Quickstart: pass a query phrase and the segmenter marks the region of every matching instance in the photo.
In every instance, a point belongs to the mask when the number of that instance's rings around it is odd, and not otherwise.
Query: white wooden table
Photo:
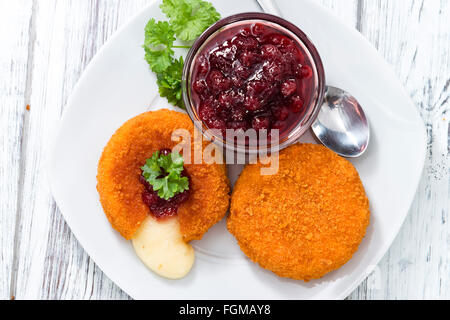
[[[50,139],[55,133],[68,96],[86,66],[98,50],[116,29],[153,0],[0,0],[0,299],[18,298],[49,299],[128,299],[130,298],[102,273],[80,246],[63,219],[49,192],[45,169]],[[426,125],[428,136],[428,152],[422,179],[412,206],[400,233],[374,273],[350,295],[350,299],[377,299],[450,298],[450,246],[449,195],[450,173],[449,159],[450,137],[450,0],[320,0],[322,4],[330,9],[348,25],[359,30],[391,65],[415,103]]]

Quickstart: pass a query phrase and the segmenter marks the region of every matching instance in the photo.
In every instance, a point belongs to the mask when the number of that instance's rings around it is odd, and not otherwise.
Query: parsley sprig
[[[156,73],[160,97],[166,97],[171,104],[184,108],[184,104],[182,100],[181,85],[181,81],[183,66],[183,57],[175,58],[174,48],[190,48],[189,43],[194,40],[207,28],[216,21],[220,19],[220,15],[210,3],[202,0],[164,0],[160,6],[163,13],[168,17],[169,21],[157,21],[152,18],[147,24],[145,30],[145,40],[144,44],[145,54],[145,58],[149,65],[151,70]],[[180,45],[173,45],[177,38],[184,43]]]
[[[167,155],[163,155],[158,151],[153,153],[152,157],[146,160],[146,164],[141,168],[143,176],[146,180],[153,188],[153,190],[157,191],[160,198],[168,200],[177,194],[189,189],[189,181],[187,177],[181,175],[183,170],[184,160],[182,156],[178,153],[172,153]]]

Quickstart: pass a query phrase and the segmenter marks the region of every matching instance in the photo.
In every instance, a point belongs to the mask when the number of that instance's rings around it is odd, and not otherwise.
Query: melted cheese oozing
[[[132,239],[133,246],[135,251],[138,256],[147,267],[159,275],[171,279],[179,279],[184,277],[192,268],[195,259],[193,247],[182,240],[178,218],[170,218],[158,221],[153,216],[148,216],[144,221]]]

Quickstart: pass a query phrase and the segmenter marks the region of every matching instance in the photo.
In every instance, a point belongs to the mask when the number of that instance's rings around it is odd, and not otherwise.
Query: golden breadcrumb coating
[[[250,259],[280,276],[305,280],[320,278],[327,273],[338,268],[347,262],[358,248],[369,223],[369,203],[357,172],[350,162],[320,145],[306,144],[296,144],[280,152],[279,172],[275,175],[269,176],[260,175],[261,164],[247,165],[241,174],[234,188],[232,195],[230,214],[227,221],[228,230],[235,236],[242,250]]]
[[[172,132],[180,128],[188,130],[193,138],[193,124],[187,115],[179,112],[164,109],[152,112],[147,112],[129,120],[119,128],[111,138],[104,150],[98,165],[97,188],[104,211],[114,229],[127,239],[132,238],[142,222],[150,214],[150,210],[141,199],[144,187],[139,181],[141,168],[154,152],[166,148],[172,149],[178,143],[171,140]],[[188,201],[180,205],[178,212],[181,233],[186,242],[196,239],[200,239],[207,230],[225,216],[229,206],[229,183],[226,173],[226,165],[214,164],[186,164],[185,169],[190,177],[190,188],[191,192]],[[194,157],[194,147],[192,143],[192,157]],[[203,148],[208,144],[204,141]]]

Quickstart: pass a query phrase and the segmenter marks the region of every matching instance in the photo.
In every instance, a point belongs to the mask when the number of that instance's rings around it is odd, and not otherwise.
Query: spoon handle
[[[264,12],[278,16],[282,17],[281,12],[275,2],[276,1],[270,0],[256,0],[259,5]]]

